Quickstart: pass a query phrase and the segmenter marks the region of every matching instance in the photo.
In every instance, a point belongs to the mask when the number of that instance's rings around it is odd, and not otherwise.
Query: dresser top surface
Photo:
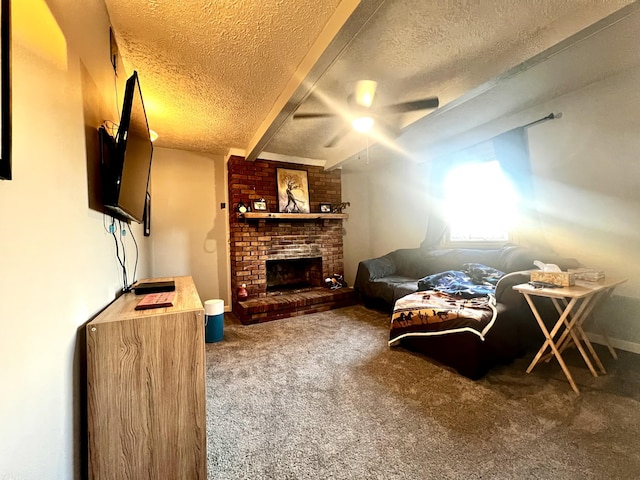
[[[162,315],[183,313],[191,311],[203,311],[203,307],[194,283],[192,277],[188,276],[182,276],[178,277],[165,277],[140,280],[140,282],[174,280],[175,284],[175,293],[173,301],[173,306],[167,307],[152,308],[143,310],[135,310],[136,306],[146,295],[136,295],[132,292],[126,293],[122,295],[109,305],[94,319],[88,325],[94,325],[100,323],[123,321],[140,318],[151,317]]]

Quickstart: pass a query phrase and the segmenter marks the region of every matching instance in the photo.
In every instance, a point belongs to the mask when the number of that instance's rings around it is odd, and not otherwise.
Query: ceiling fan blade
[[[381,115],[397,113],[402,113],[419,110],[428,109],[433,109],[439,107],[439,101],[437,97],[432,97],[419,100],[405,102],[383,106],[375,109],[376,114]]]
[[[377,86],[377,82],[370,80],[361,80],[356,83],[354,94],[355,98],[354,99],[356,104],[363,107],[367,108],[371,107],[376,91]]]
[[[378,119],[376,122],[375,129],[381,134],[385,137],[390,140],[396,139],[402,133],[400,128],[385,121]]]
[[[352,130],[350,126],[346,126],[341,130],[324,145],[325,148],[331,148],[337,145],[338,141],[339,142]]]
[[[336,115],[337,114],[329,113],[294,113],[293,118],[296,119],[305,119],[322,118],[326,118],[335,117]]]

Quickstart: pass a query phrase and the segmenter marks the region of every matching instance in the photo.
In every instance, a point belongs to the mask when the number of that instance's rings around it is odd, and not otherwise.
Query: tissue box
[[[538,281],[550,283],[561,286],[573,286],[575,283],[575,274],[571,272],[544,272],[540,270],[532,270],[530,276],[532,281]]]

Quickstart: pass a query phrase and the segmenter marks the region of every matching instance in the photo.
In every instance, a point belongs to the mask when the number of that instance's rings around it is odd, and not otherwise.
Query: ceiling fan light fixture
[[[373,102],[373,97],[375,96],[378,83],[373,80],[361,80],[356,83],[356,87],[355,94],[356,104],[364,107],[369,108]]]
[[[374,124],[374,119],[370,117],[364,116],[362,117],[358,117],[352,120],[352,127],[357,131],[363,133],[368,133],[372,128]]]
[[[375,128],[373,135],[376,141],[393,139],[400,135],[400,129],[396,127],[393,121],[385,120],[386,116],[401,114],[414,111],[438,108],[439,102],[438,97],[430,97],[378,106],[373,106],[377,86],[377,82],[370,80],[359,80],[355,86],[355,91],[347,96],[345,109],[339,108],[336,101],[333,105],[333,111],[300,113],[296,111],[293,115],[293,119],[320,119],[336,117],[345,122],[343,126],[323,147],[328,148],[335,147],[353,128],[356,132],[372,135],[371,131]]]
[[[355,96],[355,100],[357,105],[368,108],[372,105],[376,90],[377,82],[370,80],[361,80],[356,83]]]

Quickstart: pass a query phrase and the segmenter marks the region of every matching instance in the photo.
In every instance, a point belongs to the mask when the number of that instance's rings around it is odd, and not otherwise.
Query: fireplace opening
[[[267,292],[279,292],[296,290],[314,287],[322,286],[322,257],[313,257],[309,258],[266,260]]]

